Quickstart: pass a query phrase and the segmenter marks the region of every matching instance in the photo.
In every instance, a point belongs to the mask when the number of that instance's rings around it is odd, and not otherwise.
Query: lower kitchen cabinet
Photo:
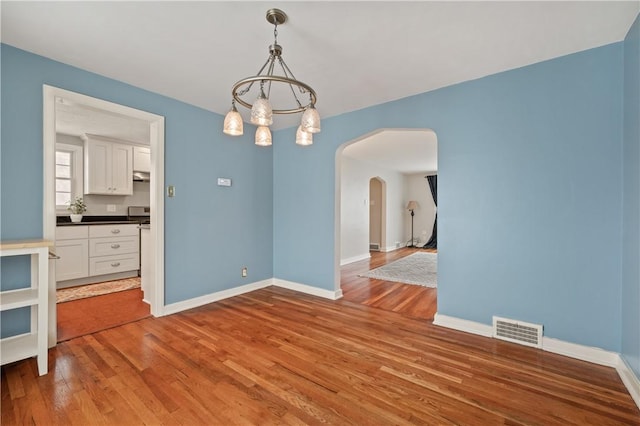
[[[89,257],[88,226],[66,226],[56,228],[56,240],[55,251],[59,258],[56,262],[56,281],[61,281],[84,278],[89,276],[89,265],[88,261]]]
[[[131,272],[133,276],[140,269],[139,246],[139,235],[138,224],[110,224],[108,225],[82,225],[58,226],[56,230],[56,252],[60,258],[56,265],[56,282],[72,280],[71,285],[77,285],[111,279],[109,275]],[[68,283],[63,283],[59,288],[68,286]]]

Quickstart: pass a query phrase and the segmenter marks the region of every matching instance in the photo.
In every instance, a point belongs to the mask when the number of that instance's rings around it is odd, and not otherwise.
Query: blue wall
[[[323,132],[314,136],[314,146],[306,151],[287,142],[274,147],[274,276],[327,289],[334,290],[334,228],[335,152],[341,144],[380,128],[431,128],[437,133],[439,145],[439,270],[438,313],[489,324],[493,314],[545,325],[545,336],[619,352],[621,339],[621,298],[622,110],[623,44],[617,43],[323,120]],[[277,138],[293,139],[293,128],[276,133]]]
[[[640,377],[640,14],[630,30],[624,42],[624,135],[623,158],[623,238],[622,253],[623,257],[622,278],[622,355],[638,377]]]
[[[166,303],[172,303],[272,277],[273,211],[272,150],[255,148],[250,125],[242,138],[232,138],[221,133],[223,117],[199,108],[20,50],[4,44],[1,48],[1,193],[1,226],[0,235],[3,240],[42,237],[42,182],[43,176],[42,121],[42,85],[46,84],[165,116],[165,183],[176,185],[176,198],[165,198],[165,245]],[[4,287],[17,276],[28,282],[28,272],[23,268],[18,273],[12,259],[3,262],[2,281]],[[232,178],[233,187],[217,187],[216,177]],[[249,270],[249,278],[241,279],[241,269],[245,265]]]
[[[239,140],[221,134],[222,116],[2,44],[1,239],[41,237],[42,225],[42,83],[48,84],[166,116],[166,184],[176,185],[178,197],[166,200],[166,303],[172,303],[240,285],[240,267],[249,266],[250,282],[275,277],[334,291],[334,244],[335,157],[338,146],[379,128],[432,128],[439,139],[439,313],[489,324],[493,314],[544,324],[546,336],[623,353],[634,369],[638,369],[637,326],[638,308],[626,299],[638,294],[638,276],[633,264],[620,258],[637,259],[638,239],[622,237],[638,228],[638,215],[632,216],[638,204],[637,175],[637,95],[629,95],[637,83],[637,21],[627,41],[525,67],[324,120],[322,133],[314,135],[315,145],[303,149],[293,144],[295,128],[275,132],[273,149],[256,149],[251,140],[251,129]],[[3,286],[7,274],[29,279],[20,261],[2,267]],[[232,188],[216,187],[216,177],[232,177]],[[625,107],[624,144],[624,221],[623,225],[623,100]],[[628,75],[623,98],[623,71]]]

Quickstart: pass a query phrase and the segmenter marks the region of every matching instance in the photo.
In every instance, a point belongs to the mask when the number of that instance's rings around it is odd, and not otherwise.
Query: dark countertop
[[[142,222],[139,220],[132,220],[125,216],[83,216],[82,221],[77,223],[71,222],[69,216],[56,216],[56,226],[94,225],[102,225],[125,224],[139,224]]]

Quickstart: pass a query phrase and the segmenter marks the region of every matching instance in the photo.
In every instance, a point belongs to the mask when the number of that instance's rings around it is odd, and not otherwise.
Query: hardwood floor
[[[132,322],[150,316],[150,306],[142,301],[143,293],[139,288],[71,301],[57,304],[57,330],[59,342]]]
[[[640,414],[614,369],[596,365],[529,348],[434,326],[428,321],[343,300],[334,301],[271,287],[166,317],[149,318],[64,342],[49,351],[49,374],[38,378],[35,358],[1,367],[1,424],[109,424],[120,425],[157,424],[220,425],[247,424],[291,424],[380,425],[384,424],[545,425],[601,425],[640,424]]]
[[[434,249],[402,248],[391,252],[371,252],[371,258],[345,265],[341,267],[341,286],[344,299],[353,302],[376,308],[400,313],[411,317],[432,320],[437,310],[437,289],[367,278],[357,275],[407,256],[416,252],[438,252]]]

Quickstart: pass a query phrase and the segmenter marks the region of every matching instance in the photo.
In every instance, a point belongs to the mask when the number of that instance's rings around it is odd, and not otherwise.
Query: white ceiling
[[[436,134],[430,130],[420,130],[410,129],[406,130],[394,129],[385,129],[346,147],[343,151],[343,155],[352,158],[381,167],[407,174],[437,172],[437,141]]]
[[[150,127],[147,121],[142,120],[78,104],[62,98],[57,98],[55,107],[56,133],[78,136],[85,134],[93,134],[146,145],[150,144]]]
[[[496,2],[474,1],[348,2],[330,1],[282,2],[209,1],[187,2],[142,1],[138,2],[27,2],[2,0],[1,4],[1,42],[221,114],[229,110],[232,84],[238,80],[255,74],[267,59],[269,46],[273,41],[273,27],[265,19],[266,10],[275,6],[288,13],[289,21],[278,29],[278,41],[283,47],[283,58],[298,78],[313,87],[318,95],[317,109],[323,117],[333,116],[442,87],[622,40],[640,9],[640,1],[525,1]],[[294,126],[300,118],[296,115],[275,117],[273,129]],[[248,110],[239,107],[244,117],[248,119]]]

